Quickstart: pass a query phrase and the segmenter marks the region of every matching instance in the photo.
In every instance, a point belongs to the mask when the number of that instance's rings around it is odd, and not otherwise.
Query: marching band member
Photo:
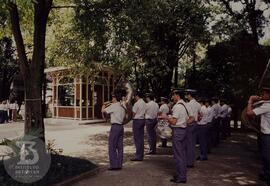
[[[134,141],[136,149],[136,151],[135,158],[132,158],[131,161],[142,161],[144,156],[144,134],[145,118],[146,104],[142,98],[143,98],[143,94],[141,92],[137,92],[135,96],[136,103],[134,105],[132,109],[133,113],[133,129]]]
[[[221,123],[221,127],[222,131],[221,129],[223,139],[224,139],[228,136],[227,131],[229,130],[228,127],[230,127],[226,125],[228,125],[227,119],[228,111],[228,105],[226,104],[224,99],[221,99],[220,103],[221,107],[220,112]]]
[[[152,94],[148,94],[146,97],[147,102],[146,106],[145,117],[145,123],[148,135],[149,151],[147,154],[148,155],[156,154],[156,144],[157,138],[155,128],[157,124],[157,120],[159,109],[159,108],[158,104],[154,101],[154,97]]]
[[[187,129],[187,167],[190,168],[194,167],[195,156],[196,142],[196,130],[198,119],[198,114],[199,114],[201,109],[201,105],[198,103],[194,97],[195,97],[196,92],[197,91],[189,89],[191,90],[187,90],[187,97],[189,101],[188,104],[190,107],[194,117],[194,122],[190,124],[188,124]]]
[[[168,105],[168,99],[164,97],[159,98],[161,99],[161,105],[159,109],[159,115],[166,115],[166,116],[170,113],[170,109]],[[160,146],[163,147],[167,147],[167,139],[163,138],[161,138],[162,145]]]
[[[214,114],[213,123],[213,134],[212,138],[213,142],[213,146],[217,146],[219,144],[220,140],[220,120],[219,113],[221,108],[218,102],[218,98],[214,97],[211,102],[212,102],[212,106]]]
[[[207,154],[207,123],[208,123],[207,119],[208,115],[208,111],[207,107],[204,100],[203,102],[202,100],[202,106],[200,110],[200,116],[199,120],[197,124],[198,124],[197,129],[198,127],[198,139],[200,147],[200,155],[197,159],[197,160],[201,160],[203,161],[208,159]]]
[[[187,110],[187,105],[184,101],[183,99],[185,95],[184,91],[178,90],[174,90],[172,94],[172,97],[175,103],[177,103],[173,106],[172,113],[172,117],[167,118],[170,124],[172,128],[173,153],[175,161],[176,167],[176,174],[173,179],[169,180],[172,182],[177,183],[186,183],[187,179],[187,174],[186,176],[187,171],[186,150],[186,131],[187,123],[189,119],[189,115],[192,116],[192,113]],[[167,117],[163,115],[163,120]]]
[[[261,96],[250,96],[248,103],[247,110],[247,115],[251,117],[256,116],[260,116],[261,118],[260,124],[261,130],[262,135],[261,136],[262,158],[263,156],[263,171],[264,172],[259,175],[262,180],[267,182],[269,186],[270,182],[270,103],[266,102],[254,109],[253,109],[252,105],[256,102],[261,100],[268,101],[270,100],[270,87],[263,87],[261,91]]]
[[[121,92],[119,92],[115,91],[115,92],[112,96],[112,104],[106,108],[104,104],[101,111],[110,114],[111,120],[111,128],[109,136],[109,152],[110,168],[107,169],[110,170],[118,170],[122,169],[123,159],[123,141],[124,131],[123,122],[125,115],[125,109],[121,104],[120,102],[122,98]]]

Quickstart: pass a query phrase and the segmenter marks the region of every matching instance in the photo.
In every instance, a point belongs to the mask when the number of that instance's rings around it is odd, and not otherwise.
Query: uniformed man
[[[208,111],[207,106],[208,108],[209,104],[205,104],[205,100],[204,100],[200,103],[202,103],[201,110],[200,108],[199,121],[197,123],[198,143],[199,141],[200,149],[200,155],[197,159],[197,160],[201,160],[203,161],[208,159],[207,154],[208,149],[207,146],[207,126],[208,120],[207,122],[208,115]]]
[[[174,90],[172,94],[172,97],[175,103],[172,110],[172,116],[167,118],[172,128],[173,153],[175,161],[176,167],[176,174],[173,179],[169,180],[172,182],[179,183],[186,183],[187,179],[186,175],[187,171],[186,150],[186,131],[187,123],[189,119],[189,115],[192,116],[192,112],[191,114],[187,109],[187,105],[184,101],[183,99],[185,95],[184,91],[182,90]]]
[[[194,166],[195,157],[196,141],[196,129],[198,120],[198,116],[200,112],[201,108],[201,107],[200,103],[197,102],[195,98],[194,98],[196,94],[196,90],[188,89],[187,90],[187,99],[189,100],[188,104],[194,117],[194,122],[192,123],[187,125],[187,167],[189,168],[193,168]]]
[[[262,136],[261,134],[261,144],[263,160],[263,172],[264,173],[260,174],[260,179],[264,180],[265,181],[270,185],[270,101],[270,87],[263,87],[261,91],[261,96],[251,96],[249,99],[247,109],[247,115],[251,117],[254,116],[260,116],[261,118],[260,124]],[[254,109],[253,109],[252,105],[256,102],[262,100],[265,102],[258,107]]]
[[[146,103],[145,119],[145,123],[148,135],[149,151],[147,154],[148,155],[156,154],[156,143],[157,139],[156,132],[155,128],[157,124],[157,119],[159,111],[159,107],[157,103],[154,101],[154,97],[153,94],[147,94],[146,97],[147,105]]]
[[[215,147],[219,144],[220,140],[220,119],[219,115],[221,107],[220,107],[218,98],[217,97],[213,97],[211,103],[212,101],[212,108],[214,113],[212,114],[214,114],[213,123],[213,134],[212,132],[213,136],[212,135],[213,146]]]
[[[161,102],[161,105],[159,109],[159,115],[161,116],[163,115],[168,116],[169,112],[170,114],[170,109],[168,105],[168,99],[166,97],[162,97],[160,98]],[[166,148],[167,146],[167,139],[163,138],[161,138],[161,143],[162,141],[161,147],[162,147]]]
[[[228,127],[228,123],[227,121],[228,109],[228,105],[226,104],[224,99],[221,99],[220,102],[221,107],[220,110],[221,126],[221,130],[222,138],[225,139],[228,137],[227,133],[229,125]]]
[[[115,91],[115,92],[112,96],[112,104],[106,108],[104,104],[101,111],[110,114],[111,120],[111,128],[109,136],[109,154],[110,166],[107,170],[118,170],[122,169],[123,157],[123,141],[124,131],[123,122],[125,115],[125,110],[124,106],[122,106],[120,102],[122,98],[121,92],[119,92]]]
[[[135,96],[136,103],[134,105],[132,109],[133,113],[133,127],[132,125],[134,140],[136,151],[135,158],[132,158],[131,161],[142,161],[144,157],[144,136],[145,118],[146,104],[142,98],[143,98],[143,94],[141,92],[137,92]]]
[[[215,114],[212,107],[210,100],[207,100],[206,103],[208,115],[207,113],[207,143],[208,153],[211,153],[211,149],[213,146],[213,121]]]

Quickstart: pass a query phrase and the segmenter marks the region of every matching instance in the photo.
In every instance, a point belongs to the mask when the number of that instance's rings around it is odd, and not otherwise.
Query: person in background
[[[228,105],[226,104],[224,99],[221,99],[220,102],[221,107],[220,112],[221,124],[221,128],[222,138],[225,139],[229,136],[227,134],[228,128],[227,116],[228,114]]]
[[[207,123],[208,111],[207,106],[208,108],[209,104],[206,105],[204,100],[202,100],[202,106],[200,110],[199,119],[197,128],[198,136],[198,140],[200,147],[200,156],[196,159],[204,161],[208,159],[207,154],[208,149],[207,148]]]
[[[145,118],[146,104],[143,99],[143,94],[140,92],[136,92],[135,98],[136,102],[134,105],[132,109],[133,113],[133,124],[132,126],[134,141],[136,149],[136,151],[135,158],[129,159],[132,161],[143,161],[144,155],[144,136]]]
[[[23,122],[25,119],[25,105],[24,100],[20,106],[20,109],[19,114],[21,115]]]
[[[167,117],[170,112],[170,109],[168,105],[168,99],[166,97],[162,97],[160,98],[161,102],[161,105],[159,109],[159,114],[160,116],[162,115],[166,115]],[[160,147],[162,147],[166,148],[167,146],[167,139],[165,138],[161,138],[161,141],[162,143]]]
[[[0,123],[1,125],[4,121],[4,106],[2,101],[0,101]]]
[[[195,159],[196,139],[197,134],[196,133],[197,124],[198,120],[198,116],[200,112],[201,108],[201,105],[197,102],[195,98],[194,98],[196,94],[196,90],[187,89],[187,99],[190,101],[187,103],[191,110],[194,117],[194,122],[190,124],[187,125],[187,167],[189,168],[193,168],[194,166]]]
[[[207,122],[207,143],[208,153],[211,153],[211,149],[213,146],[214,141],[213,140],[213,121],[215,114],[213,110],[211,103],[210,105],[211,101],[209,100],[207,100],[205,104],[206,104],[207,110],[207,120],[206,118]]]
[[[145,118],[145,123],[148,135],[149,151],[147,154],[148,155],[156,154],[156,144],[157,138],[155,128],[157,124],[157,119],[159,110],[159,106],[158,105],[154,100],[154,96],[151,94],[147,94],[146,97],[146,101],[147,101],[146,105]]]
[[[227,136],[229,136],[230,138],[231,134],[231,128],[230,124],[231,126],[232,113],[232,109],[230,105],[228,105],[227,121],[227,130],[228,128],[227,132]]]
[[[212,106],[214,114],[213,123],[213,131],[212,136],[213,134],[212,138],[214,148],[215,147],[219,145],[220,139],[220,119],[219,115],[221,107],[220,107],[218,98],[217,97],[213,97],[211,103],[212,101]]]
[[[14,102],[10,104],[10,109],[12,112],[12,118],[13,122],[16,122],[17,120],[17,114],[19,107],[16,99]]]
[[[8,107],[7,101],[3,101],[3,121],[4,123],[8,123],[9,122],[8,113],[9,108]]]

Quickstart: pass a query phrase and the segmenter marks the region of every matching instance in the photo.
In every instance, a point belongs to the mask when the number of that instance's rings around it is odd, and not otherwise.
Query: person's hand
[[[248,102],[252,104],[257,101],[261,100],[262,98],[261,97],[256,95],[252,95],[252,97],[251,95]]]

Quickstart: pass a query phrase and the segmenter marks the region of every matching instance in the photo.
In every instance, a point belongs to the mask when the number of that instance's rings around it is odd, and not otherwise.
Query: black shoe
[[[131,159],[129,160],[131,161],[142,161],[144,160],[133,158]]]
[[[194,168],[194,165],[188,165],[187,168]]]
[[[196,160],[199,161],[205,161],[209,159],[205,158],[197,157]]]
[[[171,181],[169,182],[180,183],[186,183],[186,181],[184,181],[178,180],[174,178],[169,180]]]
[[[109,171],[114,171],[121,170],[123,168],[108,168]]]
[[[260,180],[263,181],[270,181],[270,177],[264,174],[265,173],[261,173],[258,175]]]

